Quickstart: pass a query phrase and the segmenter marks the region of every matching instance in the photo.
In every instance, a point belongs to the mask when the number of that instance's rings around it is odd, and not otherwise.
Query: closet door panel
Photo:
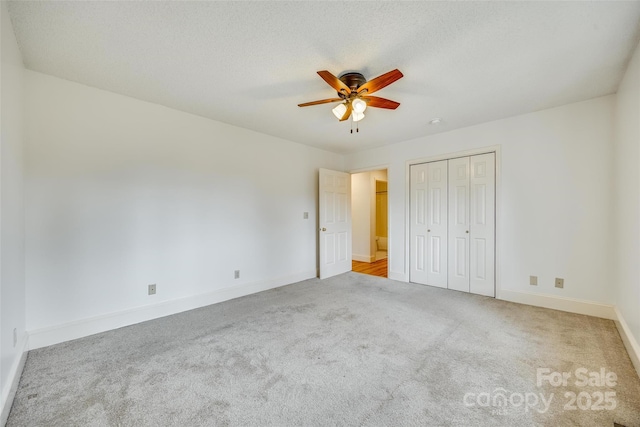
[[[470,292],[477,294],[495,297],[495,157],[494,152],[470,157],[470,236]]]
[[[427,265],[428,239],[427,235],[428,223],[428,167],[426,163],[424,164],[412,165],[410,168],[410,274],[409,281],[415,283],[424,284],[428,284],[428,270]]]
[[[445,288],[447,287],[447,278],[448,274],[447,267],[447,251],[448,231],[447,227],[448,193],[448,162],[446,161],[433,162],[427,164],[428,179],[427,188],[428,207],[427,218],[427,250],[426,254],[427,270],[427,284]]]
[[[469,168],[470,164],[469,157],[453,159],[448,161],[448,192],[449,196],[448,207],[448,278],[448,288],[465,292],[469,292],[469,253],[469,207],[470,195]]]

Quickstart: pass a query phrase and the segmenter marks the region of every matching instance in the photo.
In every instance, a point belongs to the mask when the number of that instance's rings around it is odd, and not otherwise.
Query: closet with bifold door
[[[495,293],[495,152],[437,161],[410,165],[410,281],[412,282],[494,297]]]

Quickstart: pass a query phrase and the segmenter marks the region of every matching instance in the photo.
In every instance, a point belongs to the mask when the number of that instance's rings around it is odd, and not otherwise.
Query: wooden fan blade
[[[347,109],[344,114],[340,121],[344,121],[348,119],[351,114],[352,110],[352,105],[350,101],[347,105]]]
[[[373,96],[365,96],[360,98],[367,102],[367,106],[372,107],[390,109],[396,109],[400,104],[400,103],[387,99],[379,97]]]
[[[351,93],[351,91],[349,87],[335,76],[328,71],[325,70],[317,72],[328,84],[338,92],[343,92],[347,95]]]
[[[358,88],[357,92],[360,93],[366,90],[368,95],[369,94],[373,93],[389,85],[394,82],[403,77],[403,74],[397,69],[396,69],[375,78],[369,81]]]
[[[333,98],[331,99],[326,99],[310,102],[299,104],[298,105],[299,107],[303,107],[328,103],[343,101],[343,99],[341,98]]]

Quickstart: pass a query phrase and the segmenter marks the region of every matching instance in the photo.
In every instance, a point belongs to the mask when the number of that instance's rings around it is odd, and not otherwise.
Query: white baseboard
[[[35,349],[115,329],[217,303],[286,285],[316,277],[315,271],[308,271],[283,277],[262,281],[237,285],[198,295],[172,300],[84,319],[50,327],[29,331],[29,349]]]
[[[353,260],[357,261],[370,263],[374,261],[375,261],[375,255],[373,256],[361,255],[357,254],[353,254],[352,257]]]
[[[407,275],[403,272],[396,272],[389,270],[388,274],[388,278],[392,280],[400,281],[404,282],[408,282],[408,280]]]
[[[9,416],[10,412],[18,388],[19,382],[27,359],[29,335],[25,333],[22,338],[18,343],[17,347],[20,355],[14,362],[10,369],[6,384],[2,392],[2,408],[0,416],[0,426],[5,426]]]
[[[500,294],[498,299],[519,303],[581,314],[613,320],[617,328],[627,352],[638,375],[640,378],[640,345],[632,333],[621,313],[616,306],[597,303],[587,301],[554,296],[507,290],[501,290]]]
[[[631,332],[629,327],[618,308],[614,307],[616,318],[614,321],[631,360],[639,377],[640,377],[640,345]]]
[[[497,297],[497,299],[524,304],[580,314],[608,319],[615,320],[616,316],[613,305],[609,305],[582,300],[563,297],[502,289]]]

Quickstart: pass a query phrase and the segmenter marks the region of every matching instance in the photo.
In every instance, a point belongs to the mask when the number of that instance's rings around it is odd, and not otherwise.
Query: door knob
[[[427,232],[430,232],[432,230],[428,229]]]
[[[469,232],[467,229],[466,231],[467,235]]]
[[[324,232],[325,230],[326,232],[326,227],[325,229],[324,227],[320,230]]]

